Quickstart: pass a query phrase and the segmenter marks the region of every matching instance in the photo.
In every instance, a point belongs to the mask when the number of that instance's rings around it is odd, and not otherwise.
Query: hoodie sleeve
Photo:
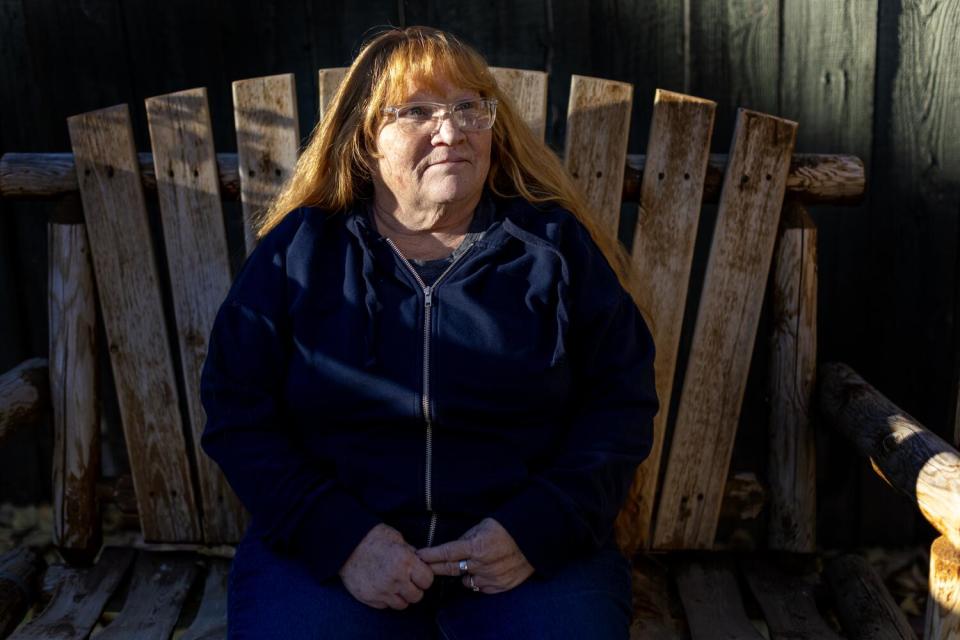
[[[357,545],[380,520],[340,486],[332,470],[306,456],[283,418],[282,399],[290,342],[286,326],[285,275],[286,244],[296,221],[286,221],[266,237],[249,257],[217,315],[209,341],[208,352],[201,378],[201,398],[207,419],[200,446],[221,468],[232,488],[252,516],[251,533],[255,531],[271,547],[289,550],[303,558],[320,581],[335,576]]]
[[[600,548],[611,535],[615,519],[625,499],[639,465],[650,453],[653,437],[653,419],[659,408],[654,376],[654,345],[652,336],[639,310],[586,230],[578,224],[574,242],[564,252],[570,272],[572,304],[568,344],[574,376],[575,409],[560,452],[542,472],[531,477],[526,486],[492,515],[509,533],[536,571],[550,575],[577,554]]]

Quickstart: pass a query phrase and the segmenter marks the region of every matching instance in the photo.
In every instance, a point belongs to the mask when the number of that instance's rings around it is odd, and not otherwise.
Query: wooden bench
[[[877,627],[912,638],[901,613],[867,565],[847,557],[821,579],[815,568],[815,471],[810,417],[816,370],[816,231],[805,204],[855,202],[864,192],[864,166],[853,156],[793,155],[797,123],[749,110],[740,110],[728,155],[709,154],[716,105],[709,100],[658,90],[645,156],[626,155],[633,89],[626,83],[576,76],[572,77],[564,158],[609,234],[619,233],[622,210],[638,210],[630,251],[643,285],[643,301],[657,345],[657,387],[664,410],[656,417],[654,450],[638,472],[633,491],[617,522],[617,542],[635,561],[635,637],[760,638],[764,625],[775,638],[838,638],[823,613],[835,606],[848,634],[855,636],[869,626],[847,611],[858,598],[875,602]],[[49,221],[49,356],[28,362],[0,378],[0,437],[49,405],[55,426],[54,541],[68,564],[49,567],[40,590],[37,560],[21,548],[0,559],[0,634],[17,627],[12,638],[81,638],[102,627],[96,638],[192,638],[223,638],[230,548],[243,533],[247,515],[219,472],[198,446],[204,422],[197,384],[210,326],[232,279],[221,201],[239,198],[244,212],[246,250],[255,243],[248,221],[264,207],[293,168],[300,138],[292,74],[237,81],[233,85],[237,154],[215,154],[205,89],[193,89],[146,100],[152,153],[137,153],[127,104],[69,118],[73,154],[7,154],[0,161],[0,197],[57,198],[65,203]],[[713,549],[728,483],[730,461],[770,267],[774,319],[770,362],[769,551],[742,555]],[[108,485],[99,479],[101,379],[97,350],[108,352],[135,492],[135,512],[143,537],[134,547],[103,547],[98,497]],[[668,450],[665,437],[702,203],[718,202],[716,223]],[[546,73],[496,68],[495,73],[536,133],[545,134]],[[325,106],[343,76],[343,68],[319,71],[320,104]],[[158,200],[163,238],[151,238],[148,198]],[[175,326],[167,327],[163,293],[167,290]],[[97,316],[102,317],[107,344],[97,344]],[[83,209],[68,204],[78,191]]]

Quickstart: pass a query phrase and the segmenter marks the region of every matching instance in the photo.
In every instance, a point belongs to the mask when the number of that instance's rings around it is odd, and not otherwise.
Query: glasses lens
[[[449,112],[443,105],[423,104],[411,104],[400,106],[396,111],[396,121],[402,130],[412,133],[430,133],[435,131],[444,115],[448,113],[456,126],[465,131],[477,131],[491,128],[494,122],[496,110],[496,101],[487,99],[463,101],[450,106]]]

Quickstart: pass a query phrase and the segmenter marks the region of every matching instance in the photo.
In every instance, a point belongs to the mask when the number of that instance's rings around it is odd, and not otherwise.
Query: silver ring
[[[475,592],[479,592],[480,588],[476,585],[474,580],[474,576],[471,574],[469,577],[469,584],[471,589]]]
[[[461,576],[465,575],[469,573],[468,564],[468,560],[460,560],[459,563],[459,571]]]

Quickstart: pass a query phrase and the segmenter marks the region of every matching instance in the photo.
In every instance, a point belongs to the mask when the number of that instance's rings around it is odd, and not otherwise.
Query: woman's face
[[[489,171],[492,130],[461,131],[450,117],[444,117],[439,128],[431,127],[434,132],[418,134],[403,132],[389,115],[378,133],[376,142],[380,158],[374,158],[373,177],[376,205],[383,210],[392,211],[399,207],[410,210],[435,209],[457,204],[474,205],[479,198]],[[451,103],[480,96],[477,92],[463,89],[443,78],[437,82],[438,93],[415,85],[405,102],[428,102]]]

